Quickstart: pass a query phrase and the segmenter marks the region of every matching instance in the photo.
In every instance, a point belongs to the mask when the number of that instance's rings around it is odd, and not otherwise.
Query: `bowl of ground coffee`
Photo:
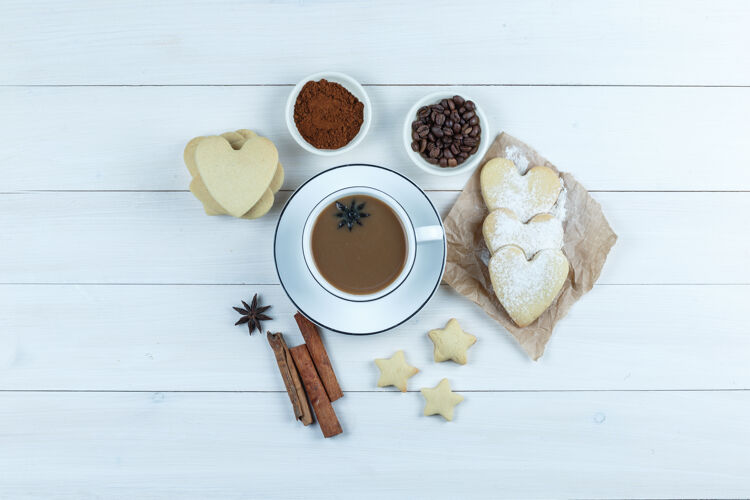
[[[340,154],[353,148],[362,141],[368,130],[371,122],[371,107],[369,98],[364,89],[356,80],[342,73],[330,72],[321,72],[303,78],[293,89],[288,99],[286,109],[286,119],[289,132],[299,145],[312,153],[328,156]]]

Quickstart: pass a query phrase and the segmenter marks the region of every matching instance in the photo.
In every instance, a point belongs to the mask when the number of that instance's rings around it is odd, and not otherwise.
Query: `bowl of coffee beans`
[[[404,143],[408,155],[417,166],[430,173],[438,175],[455,175],[471,170],[477,166],[489,145],[489,131],[486,118],[475,102],[467,97],[447,92],[439,92],[428,95],[421,99],[412,107],[407,115],[404,126]]]

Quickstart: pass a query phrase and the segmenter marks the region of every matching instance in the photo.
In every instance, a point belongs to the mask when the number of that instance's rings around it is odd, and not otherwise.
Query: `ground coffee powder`
[[[304,139],[314,147],[320,149],[338,149],[348,144],[358,133],[363,123],[363,115],[364,105],[359,100],[340,84],[322,79],[318,81],[309,81],[302,88],[296,100],[294,110],[294,119],[296,127]]]

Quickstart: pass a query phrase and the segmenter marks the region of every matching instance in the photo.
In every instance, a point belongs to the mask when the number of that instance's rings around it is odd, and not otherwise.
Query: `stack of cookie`
[[[275,193],[281,188],[284,178],[283,168],[278,159],[278,153],[273,143],[266,138],[259,136],[251,130],[243,129],[234,132],[227,132],[218,136],[203,136],[192,139],[186,146],[184,152],[184,161],[192,177],[190,190],[198,200],[202,202],[207,215],[229,215],[245,219],[254,219],[264,215],[273,207]]]
[[[557,172],[545,166],[535,166],[522,175],[512,161],[504,158],[494,158],[485,164],[480,175],[482,196],[490,212],[483,224],[483,235],[491,256],[489,263],[489,272],[493,288],[500,302],[513,321],[520,327],[525,327],[535,321],[552,303],[559,293],[568,275],[569,263],[562,251],[563,241],[562,221],[549,212],[554,209],[564,185]]]

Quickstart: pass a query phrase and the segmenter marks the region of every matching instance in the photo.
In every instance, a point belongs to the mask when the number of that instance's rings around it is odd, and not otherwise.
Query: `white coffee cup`
[[[303,255],[308,269],[316,281],[328,292],[343,299],[360,302],[375,300],[387,295],[399,287],[411,272],[419,246],[434,241],[442,242],[444,235],[442,226],[438,225],[415,227],[407,213],[397,201],[382,191],[370,187],[360,186],[352,186],[335,191],[325,196],[313,209],[307,217],[303,231],[302,238]],[[393,282],[381,290],[370,294],[353,294],[340,290],[326,280],[319,271],[315,262],[312,251],[312,234],[315,222],[322,211],[337,200],[351,195],[364,195],[373,197],[385,203],[396,215],[402,226],[406,241],[406,257],[403,269]]]

